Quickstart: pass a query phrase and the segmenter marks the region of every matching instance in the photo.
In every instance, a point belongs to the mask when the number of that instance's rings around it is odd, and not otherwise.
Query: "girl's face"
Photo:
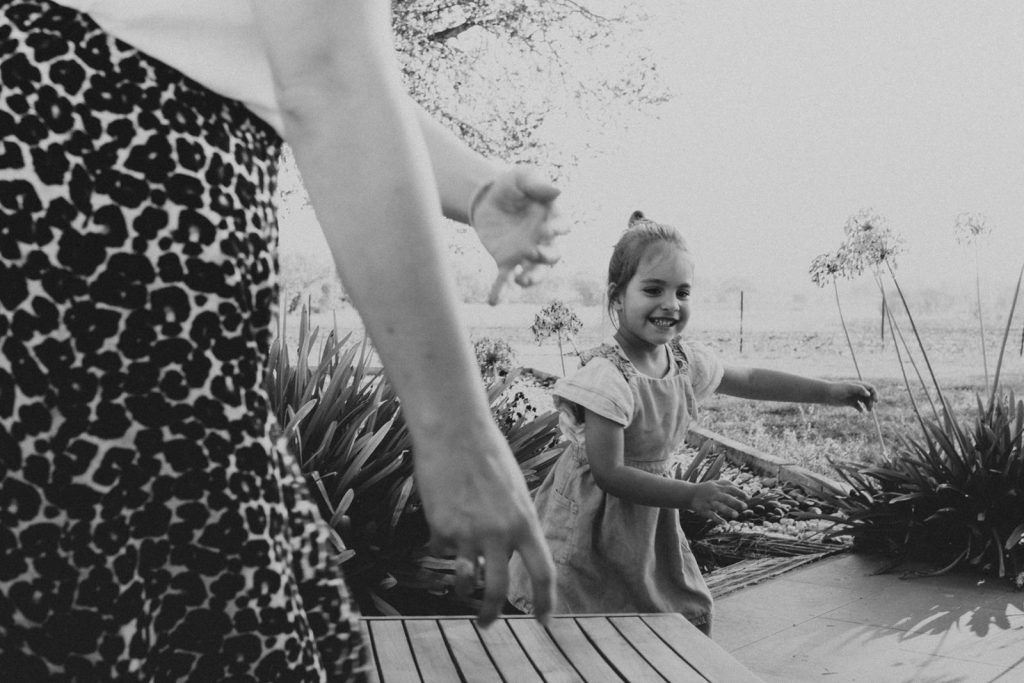
[[[689,253],[674,245],[664,242],[658,242],[648,246],[641,258],[636,272],[623,290],[616,295],[612,303],[618,315],[619,333],[625,341],[643,346],[661,346],[682,332],[689,318],[689,301],[693,280],[693,263]]]

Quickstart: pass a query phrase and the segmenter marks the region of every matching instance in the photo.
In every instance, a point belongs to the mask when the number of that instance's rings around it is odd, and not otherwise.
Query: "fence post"
[[[742,355],[743,349],[743,329],[744,307],[744,293],[741,289],[740,296],[740,318],[739,341],[739,351]]]

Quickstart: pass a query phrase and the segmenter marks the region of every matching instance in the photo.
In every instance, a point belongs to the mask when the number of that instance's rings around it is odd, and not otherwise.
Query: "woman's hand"
[[[500,173],[473,201],[470,218],[481,242],[497,263],[498,275],[487,300],[492,306],[498,303],[502,289],[512,280],[524,287],[539,281],[538,266],[554,265],[561,257],[554,243],[556,237],[569,231],[562,226],[555,202],[561,191],[531,168],[514,167]]]
[[[740,512],[746,509],[747,494],[729,480],[720,479],[696,484],[688,507],[698,514],[720,523],[737,518]]]
[[[854,407],[858,412],[871,411],[878,398],[877,391],[871,384],[861,381],[849,381],[847,382],[833,382],[830,387],[830,403],[835,405]]]
[[[531,577],[535,616],[546,621],[554,606],[554,565],[521,472],[506,441],[495,426],[460,435],[456,443],[418,444],[414,463],[417,483],[432,533],[431,546],[435,553],[456,555],[456,592],[467,596],[475,587],[476,575],[482,572],[484,581],[483,602],[479,616],[482,625],[489,625],[501,612],[508,589],[508,560],[513,551],[518,551]]]

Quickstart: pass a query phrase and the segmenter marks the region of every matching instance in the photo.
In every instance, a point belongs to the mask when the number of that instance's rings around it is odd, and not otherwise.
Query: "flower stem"
[[[862,373],[857,362],[855,352],[842,310],[838,290],[837,282],[833,279],[833,287],[837,306],[842,326],[855,368],[857,374],[858,380],[863,381]],[[877,415],[873,409],[870,412],[874,422],[882,451],[883,457],[887,457],[887,450]]]
[[[1024,274],[1024,264],[1022,266],[1016,286],[1010,309],[997,363],[989,403],[989,411],[991,411],[994,404],[998,384],[1005,350],[1008,340],[1013,318],[1015,312]]]
[[[833,278],[833,289],[841,323],[855,369],[859,380],[862,380],[861,372],[857,362],[855,353],[842,310],[837,283]]]
[[[976,292],[978,311],[978,319],[980,331],[982,356],[986,390],[988,389],[989,379],[987,360],[987,355],[985,341],[985,332],[983,318],[980,282],[980,270],[978,258],[978,246],[976,242],[975,246],[976,288]]]

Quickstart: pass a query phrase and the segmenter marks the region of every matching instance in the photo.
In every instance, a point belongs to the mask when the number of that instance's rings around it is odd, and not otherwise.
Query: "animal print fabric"
[[[291,456],[274,447],[267,395],[261,388],[276,300],[276,222],[273,203],[280,138],[237,101],[227,100],[101,31],[87,16],[41,0],[0,3],[0,554],[0,676],[1,680],[280,681],[355,680],[367,676],[361,628],[337,567],[330,561],[325,529]]]

